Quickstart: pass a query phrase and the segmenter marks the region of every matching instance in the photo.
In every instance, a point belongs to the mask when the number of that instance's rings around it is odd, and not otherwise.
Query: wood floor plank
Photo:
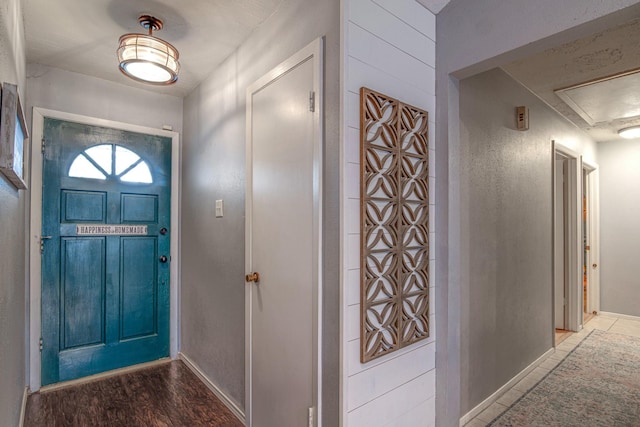
[[[174,361],[162,365],[65,388],[41,393],[34,393],[28,397],[24,427],[74,427],[78,426],[141,427],[213,426],[226,427],[239,427],[244,425],[181,361]]]

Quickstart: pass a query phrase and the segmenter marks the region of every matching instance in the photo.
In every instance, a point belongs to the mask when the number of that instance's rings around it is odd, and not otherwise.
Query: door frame
[[[558,261],[560,257],[558,241],[559,224],[557,220],[558,216],[559,202],[562,203],[562,208],[563,214],[562,221],[562,264],[563,268],[562,275],[562,291],[563,297],[562,316],[562,325],[564,330],[568,329],[568,309],[567,300],[569,279],[568,278],[568,255],[565,249],[568,242],[568,225],[565,217],[568,210],[568,183],[564,181],[565,171],[568,176],[568,159],[564,156],[554,151],[553,187],[554,191],[553,196],[553,243],[554,247],[553,252],[553,269],[554,289],[553,293],[554,321],[554,328],[558,329],[558,296],[560,284],[556,280],[558,277],[557,269],[559,268]],[[567,162],[567,169],[563,163],[561,172],[559,158],[562,159],[562,163]],[[562,199],[561,201],[557,190],[562,187]],[[562,173],[562,186],[558,181]]]
[[[555,236],[556,225],[555,221],[556,197],[556,154],[566,158],[568,162],[567,184],[566,188],[567,206],[567,214],[566,231],[568,235],[568,243],[566,247],[566,265],[568,269],[568,281],[566,301],[566,328],[571,331],[579,331],[582,327],[583,312],[582,305],[582,230],[581,226],[582,200],[582,156],[558,141],[553,141],[553,157],[552,161],[553,179],[553,235]],[[552,324],[555,337],[555,274],[553,274],[552,301]],[[553,263],[555,272],[556,247],[554,243],[553,248]]]
[[[28,353],[29,361],[29,388],[33,393],[41,388],[41,354],[39,350],[41,333],[41,263],[40,240],[42,228],[42,180],[43,158],[41,149],[44,129],[44,118],[50,118],[103,127],[172,138],[171,156],[171,242],[170,254],[171,258],[170,287],[170,358],[176,359],[179,347],[179,304],[180,286],[179,282],[180,262],[179,254],[180,238],[180,140],[177,132],[69,113],[37,107],[33,107],[31,149],[31,178],[29,256],[30,287],[29,292],[29,349]]]
[[[587,306],[585,312],[589,313],[600,311],[600,280],[599,257],[600,230],[599,223],[599,168],[597,163],[582,160],[583,169],[586,174],[587,196],[587,244],[591,247],[588,252],[587,275]],[[595,263],[596,267],[592,267]]]
[[[246,96],[246,153],[245,238],[245,269],[247,273],[252,272],[252,232],[250,219],[252,215],[252,115],[252,99],[254,94],[298,65],[309,60],[313,61],[313,89],[315,93],[315,113],[313,119],[313,186],[314,229],[313,234],[314,262],[313,271],[314,281],[312,285],[313,311],[312,315],[313,333],[313,381],[314,385],[313,396],[315,411],[315,426],[322,425],[321,415],[322,377],[322,303],[322,174],[323,167],[322,142],[324,138],[323,119],[323,56],[323,38],[318,38],[247,87]],[[247,426],[252,426],[252,357],[251,324],[253,284],[245,283],[245,416]]]

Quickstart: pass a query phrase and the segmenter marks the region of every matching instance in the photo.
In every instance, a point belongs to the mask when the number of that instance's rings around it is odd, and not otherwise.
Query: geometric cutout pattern
[[[429,268],[428,113],[380,93],[363,87],[360,91],[361,223],[361,362],[365,363],[429,337]]]

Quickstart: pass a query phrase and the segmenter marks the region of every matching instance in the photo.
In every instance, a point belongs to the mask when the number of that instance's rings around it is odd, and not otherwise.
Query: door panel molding
[[[180,140],[177,132],[80,115],[42,108],[34,107],[32,120],[31,157],[31,194],[28,211],[31,216],[26,220],[29,225],[29,305],[29,347],[28,351],[29,363],[29,388],[34,392],[41,388],[41,354],[39,350],[41,333],[41,266],[41,256],[42,208],[43,156],[41,150],[45,117],[91,125],[171,138],[171,166],[172,170],[171,183],[171,252],[172,265],[170,276],[170,358],[177,358],[179,343],[179,293],[180,261],[179,257],[180,237],[180,181]]]
[[[322,57],[323,47],[323,38],[318,38],[263,76],[247,88],[246,147],[246,188],[245,215],[247,219],[245,223],[245,265],[247,274],[253,271],[252,222],[253,208],[252,203],[253,167],[253,119],[252,114],[253,96],[301,64],[311,61],[313,72],[313,94],[309,94],[310,109],[312,116],[313,165],[312,174],[312,189],[313,231],[312,254],[313,260],[312,275],[313,279],[312,290],[312,357],[313,387],[312,398],[315,405],[311,415],[314,419],[313,425],[318,426],[322,425],[321,415],[322,377],[321,367],[322,307],[322,215],[322,142],[324,137],[322,122],[323,103],[322,80],[323,61]],[[245,409],[247,427],[252,425],[253,390],[252,373],[252,302],[256,284],[249,283],[245,285]]]

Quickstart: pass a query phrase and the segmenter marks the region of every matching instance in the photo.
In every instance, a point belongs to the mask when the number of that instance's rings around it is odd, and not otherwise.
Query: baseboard
[[[205,383],[206,386],[227,406],[242,423],[246,425],[246,421],[244,411],[230,398],[211,381],[199,367],[199,366],[183,353],[179,351],[178,358],[183,361],[188,368]]]
[[[597,314],[599,315],[613,317],[617,317],[623,319],[629,320],[636,321],[640,322],[640,317],[636,316],[621,314],[610,312],[601,311]]]
[[[23,393],[20,416],[18,425],[19,427],[23,427],[24,425],[25,418],[26,414],[26,405],[28,397],[28,393],[29,389],[28,387],[25,387]]]
[[[515,376],[514,377],[486,399],[460,418],[459,426],[462,427],[495,402],[505,393],[532,371],[554,352],[555,348],[551,348],[541,356]]]

